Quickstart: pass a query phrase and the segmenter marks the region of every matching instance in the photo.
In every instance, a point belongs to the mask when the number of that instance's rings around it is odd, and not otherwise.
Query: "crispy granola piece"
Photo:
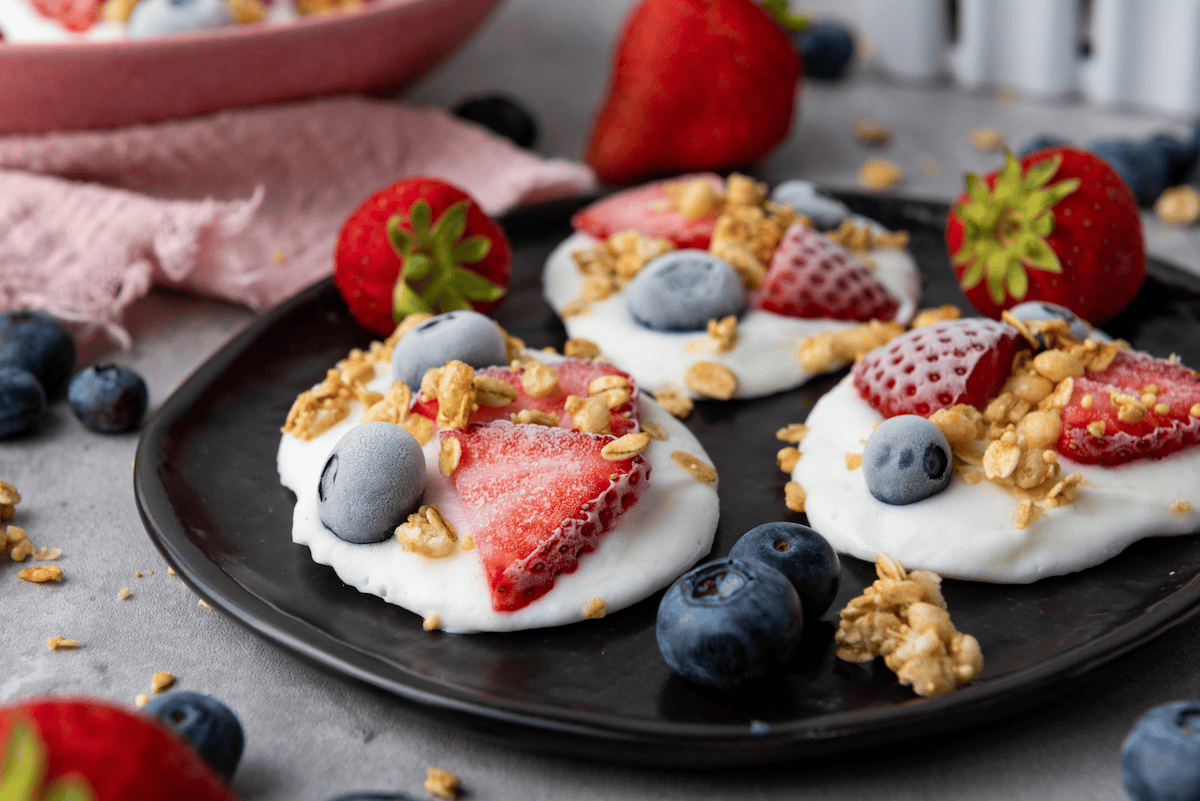
[[[569,358],[588,359],[595,359],[599,357],[602,352],[598,344],[590,340],[582,338],[571,338],[565,342],[563,350],[564,355]]]
[[[151,678],[151,689],[153,693],[159,693],[171,687],[175,682],[175,678],[172,672],[156,672]]]
[[[892,189],[904,180],[904,171],[896,164],[888,160],[872,157],[863,164],[858,173],[858,183],[864,188],[879,191],[883,191]]]
[[[664,441],[669,438],[669,434],[666,428],[660,424],[652,421],[641,421],[641,429],[648,434],[654,440]]]
[[[692,401],[673,387],[663,386],[653,393],[654,399],[663,409],[677,418],[684,419],[689,415],[693,408]]]
[[[710,484],[717,480],[718,475],[715,469],[692,454],[681,450],[674,450],[671,455],[672,460],[699,481]]]
[[[457,360],[452,360],[445,365],[437,381],[437,397],[439,403],[436,422],[439,429],[451,430],[464,428],[469,422],[472,414],[478,409],[474,380],[474,370],[464,362]]]
[[[854,136],[860,142],[868,145],[881,146],[887,144],[891,139],[892,131],[889,127],[867,119],[859,119],[854,126]]]
[[[321,383],[315,387],[299,394],[289,411],[281,431],[306,441],[312,440],[329,429],[349,415],[349,401],[355,396],[350,387],[342,382],[340,370],[330,369]]]
[[[688,369],[685,378],[688,388],[700,395],[721,400],[730,400],[736,392],[738,384],[737,377],[727,366],[713,362],[701,361],[695,363]]]
[[[564,407],[565,411],[571,416],[576,429],[584,432],[598,434],[609,433],[609,425],[611,418],[609,407],[601,396],[593,396],[586,399],[571,395],[567,397]]]
[[[500,408],[511,404],[517,400],[517,390],[509,383],[499,378],[488,376],[475,376],[474,381],[474,387],[478,404],[492,408]]]
[[[405,551],[414,553],[431,558],[443,558],[455,552],[458,538],[456,530],[450,522],[445,519],[437,505],[422,505],[403,522],[394,530],[394,535]]]
[[[427,777],[423,786],[426,791],[435,797],[452,801],[457,798],[461,790],[461,781],[454,773],[435,767],[428,768]]]
[[[887,231],[879,229],[869,223],[846,219],[839,224],[838,228],[825,234],[826,237],[860,256],[876,249],[890,249],[901,250],[907,247],[909,240],[908,231]]]
[[[872,320],[837,332],[825,332],[799,340],[799,361],[808,372],[815,374],[834,371],[860,358],[867,353],[905,332],[904,325],[891,321]]]
[[[946,437],[951,446],[968,444],[983,437],[986,431],[986,427],[982,414],[975,408],[967,404],[958,404],[947,409],[941,409],[933,413],[929,418]]]
[[[791,474],[795,468],[801,456],[800,450],[792,446],[788,446],[781,449],[777,452],[776,459],[777,465],[781,471],[787,474]]]
[[[584,609],[584,615],[585,619],[600,619],[606,616],[607,612],[607,604],[601,597],[596,597],[587,603]]]
[[[77,648],[81,645],[78,640],[66,638],[59,636],[55,636],[47,639],[47,645],[50,650],[73,649]]]
[[[785,484],[785,504],[788,509],[795,512],[804,512],[807,498],[807,493],[799,483],[794,481],[790,481]]]
[[[794,444],[799,444],[807,434],[809,430],[807,426],[801,423],[792,423],[783,428],[777,430],[775,435],[778,440]]]
[[[714,345],[714,349],[720,353],[726,353],[732,351],[736,346],[739,340],[736,315],[729,315],[720,319],[712,318],[707,323],[707,334]]]
[[[1166,189],[1155,202],[1154,209],[1159,219],[1170,225],[1179,226],[1190,226],[1200,219],[1200,194],[1194,188],[1187,186],[1179,186]]]
[[[705,178],[697,178],[678,188],[677,197],[680,214],[688,221],[695,221],[717,214],[722,207],[725,201],[712,182]]]
[[[862,453],[846,453],[844,459],[845,466],[847,471],[852,471],[859,468],[862,463]]]
[[[446,437],[440,444],[438,461],[440,474],[444,477],[450,477],[457,468],[460,462],[462,453],[461,442],[455,437]]]
[[[434,422],[428,418],[421,415],[410,415],[401,423],[401,427],[408,431],[417,441],[422,447],[432,440],[435,432],[434,427]]]
[[[51,581],[57,582],[61,582],[63,578],[63,572],[61,568],[57,566],[47,566],[40,565],[22,569],[18,573],[18,577],[26,581],[33,583],[43,583]]]
[[[397,425],[403,425],[408,418],[412,399],[412,390],[402,381],[395,381],[380,400],[368,408],[364,414],[362,422],[384,421]]]
[[[541,425],[546,426],[557,426],[559,422],[558,418],[554,415],[544,411],[529,409],[523,409],[518,412],[510,414],[510,419],[512,423]]]
[[[558,374],[549,364],[535,360],[523,364],[520,379],[523,388],[531,396],[537,398],[547,397],[559,393]]]
[[[951,622],[940,588],[940,577],[927,571],[908,571],[885,554],[879,554],[876,564],[877,580],[842,610],[840,624],[836,637],[838,658],[853,662],[867,662],[880,655],[903,684],[911,685],[916,694],[926,697],[942,694],[978,675],[982,668],[982,653],[974,637],[958,632]]]
[[[441,620],[439,614],[433,613],[424,618],[422,624],[424,631],[435,631],[441,628]]]
[[[649,434],[644,432],[637,432],[622,436],[606,444],[601,451],[601,456],[607,461],[619,461],[632,458],[642,453],[648,448],[651,438]]]
[[[628,380],[625,376],[617,375],[604,375],[596,378],[589,385],[588,391],[590,397],[599,397],[604,400],[609,409],[614,409],[620,407],[630,400],[631,390]]]
[[[928,308],[919,310],[915,315],[909,327],[914,328],[923,327],[944,321],[962,318],[962,312],[958,307],[951,304],[945,304],[938,307]]]
[[[1171,502],[1169,505],[1170,510],[1177,513],[1189,513],[1195,510],[1191,502],[1183,498],[1179,498]]]
[[[0,480],[0,510],[4,511],[3,519],[9,519],[12,517],[13,509],[21,500],[21,496],[13,485],[7,482]]]

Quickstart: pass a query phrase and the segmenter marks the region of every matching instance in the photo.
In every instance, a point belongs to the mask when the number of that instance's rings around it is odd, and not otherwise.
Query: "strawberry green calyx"
[[[44,776],[46,769],[45,746],[36,734],[34,728],[18,717],[14,723],[5,742],[0,742],[0,801],[95,801],[95,796],[87,782],[73,773],[59,778],[44,787]]]
[[[1020,163],[1010,151],[992,189],[985,180],[974,174],[966,174],[966,189],[970,199],[955,206],[954,211],[961,221],[963,229],[963,245],[951,256],[954,265],[966,268],[960,279],[961,288],[968,291],[986,279],[988,294],[997,305],[1003,305],[1009,294],[1018,301],[1024,299],[1029,286],[1028,268],[1062,274],[1062,266],[1055,251],[1046,240],[1055,227],[1054,207],[1080,187],[1082,181],[1073,177],[1050,185],[1062,162],[1062,157],[1057,155],[1032,165],[1022,177]]]
[[[769,14],[788,30],[801,31],[807,29],[810,23],[807,17],[790,11],[788,0],[764,0],[764,5]]]
[[[393,316],[397,323],[409,314],[446,312],[473,309],[471,301],[488,302],[503,297],[506,290],[478,274],[459,266],[483,260],[491,250],[492,242],[484,235],[475,235],[463,238],[466,225],[468,201],[462,200],[448,207],[436,221],[432,221],[432,210],[427,201],[419,200],[410,207],[407,221],[403,215],[396,215],[387,219],[387,232],[390,243],[402,260],[403,266],[393,291]]]

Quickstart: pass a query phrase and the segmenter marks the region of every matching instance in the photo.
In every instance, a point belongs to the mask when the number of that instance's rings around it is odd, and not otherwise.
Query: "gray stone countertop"
[[[933,740],[923,748],[853,754],[819,763],[716,774],[646,769],[538,754],[478,736],[350,681],[331,677],[283,654],[220,614],[197,606],[197,598],[175,577],[142,529],[129,480],[137,435],[103,437],[89,433],[59,402],[34,437],[0,443],[0,477],[16,485],[24,497],[19,521],[37,543],[60,547],[67,580],[53,587],[18,582],[13,565],[0,564],[5,623],[0,628],[0,702],[46,693],[89,693],[132,703],[158,671],[173,671],[181,688],[215,694],[239,713],[246,727],[248,747],[233,786],[245,801],[320,801],[354,788],[391,788],[419,796],[426,769],[435,765],[457,772],[472,799],[794,799],[940,799],[1116,801],[1123,798],[1117,760],[1121,742],[1138,716],[1153,705],[1195,696],[1200,675],[1200,621],[1192,620],[1079,682],[1071,692],[1022,716]],[[1000,102],[994,94],[967,94],[949,86],[906,86],[861,71],[841,84],[807,86],[793,136],[754,171],[766,181],[802,176],[833,188],[855,188],[855,171],[869,154],[891,158],[910,174],[897,193],[946,201],[959,191],[962,170],[988,170],[998,157],[971,149],[970,132],[981,125],[1000,129],[1015,143],[1048,130],[1082,141],[1102,135],[1139,135],[1160,130],[1183,133],[1186,123],[1152,115],[1029,101]],[[404,96],[408,101],[448,106],[470,94],[503,89],[533,107],[542,125],[541,153],[578,158],[605,81],[609,47],[629,0],[511,0],[468,46]],[[135,344],[128,353],[83,353],[82,362],[104,357],[134,367],[146,377],[156,407],[204,360],[255,317],[242,307],[176,293],[156,292],[135,307],[128,322]],[[1200,272],[1200,233],[1149,223],[1150,251]],[[891,126],[893,142],[877,152],[858,144],[849,131],[862,116]],[[45,640],[52,635],[80,640],[77,651],[50,651]],[[927,157],[939,164],[938,175],[926,175],[917,166]]]

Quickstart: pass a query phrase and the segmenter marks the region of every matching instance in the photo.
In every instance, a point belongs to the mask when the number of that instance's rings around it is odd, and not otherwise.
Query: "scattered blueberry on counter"
[[[951,482],[953,461],[949,444],[945,436],[937,426],[925,418],[917,415],[899,415],[885,420],[872,431],[864,447],[861,464],[868,489],[877,500],[894,505],[904,505],[924,499],[943,491]]]
[[[321,522],[343,541],[359,544],[378,542],[388,539],[402,522],[420,506],[425,490],[425,461],[421,446],[409,432],[391,423],[377,421],[360,424],[350,429],[336,444],[323,469],[318,486],[318,511]]]
[[[48,398],[60,396],[74,370],[77,352],[73,338],[62,323],[50,314],[38,311],[13,309],[0,312],[0,365],[20,368],[36,376]]]
[[[531,112],[512,98],[499,94],[495,94],[464,100],[453,109],[453,113],[460,118],[482,125],[497,134],[509,139],[521,148],[530,148],[536,140],[538,131],[536,122]]]
[[[819,534],[810,527],[790,522],[781,521],[763,524],[748,531],[735,543],[729,554],[730,558],[754,558],[766,563],[786,576],[798,592],[807,621],[820,618],[832,605],[840,585],[840,560],[835,549]]]
[[[651,261],[628,283],[624,291],[628,311],[639,324],[655,330],[670,331],[703,331],[710,319],[740,314],[747,304],[743,281],[731,264],[705,251],[684,249],[669,252]]]
[[[131,369],[111,364],[100,364],[83,369],[72,378],[67,391],[68,404],[76,416],[86,427],[101,433],[120,433],[133,430],[140,424],[148,405],[148,390],[142,377]]]
[[[1168,188],[1181,182],[1189,171],[1195,166],[1200,146],[1200,141],[1195,134],[1185,142],[1165,134],[1156,134],[1139,141],[1116,138],[1097,139],[1088,145],[1088,149],[1108,162],[1127,183],[1141,205],[1150,205]]]
[[[1071,144],[1069,140],[1052,134],[1039,134],[1027,142],[1018,149],[1016,153],[1018,157],[1022,158],[1036,151],[1053,147],[1059,147],[1068,146]]]
[[[404,335],[395,346],[391,362],[393,379],[402,381],[415,391],[420,386],[422,377],[428,369],[445,365],[448,361],[457,359],[475,368],[506,364],[506,342],[500,328],[488,317],[478,312],[463,310],[439,314],[418,325]]]
[[[1153,708],[1141,718],[1123,744],[1120,760],[1121,779],[1126,792],[1133,801],[1200,801],[1200,701],[1180,701]]]
[[[655,637],[662,656],[673,671],[700,685],[730,690],[780,671],[791,655],[803,631],[803,615],[800,598],[785,575],[757,559],[724,558],[701,566],[683,575],[667,590],[658,609]]]
[[[771,192],[770,199],[775,202],[791,206],[799,213],[809,217],[818,230],[826,231],[837,228],[850,214],[849,208],[839,201],[822,194],[815,184],[805,180],[794,179],[780,183]]]
[[[41,384],[33,374],[21,368],[10,366],[0,366],[0,439],[31,431],[45,408],[45,397]]]
[[[209,766],[228,781],[232,779],[242,755],[245,743],[243,728],[235,713],[223,703],[212,697],[196,692],[176,691],[152,699],[141,708],[143,712],[161,720],[188,740]]]
[[[848,28],[840,23],[829,21],[812,22],[807,28],[795,34],[795,40],[802,57],[805,77],[836,80],[842,76],[853,59],[855,47],[854,36]]]

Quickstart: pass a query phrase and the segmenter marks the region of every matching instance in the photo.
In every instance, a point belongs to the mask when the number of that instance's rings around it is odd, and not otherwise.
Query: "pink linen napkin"
[[[409,175],[431,175],[463,187],[491,214],[500,214],[520,204],[578,194],[595,186],[595,177],[585,165],[537,156],[441,110],[354,97],[343,97],[215,114],[211,116],[115,130],[0,137],[0,308],[35,307],[105,333],[126,347],[130,340],[120,321],[127,306],[158,284],[226,298],[259,309],[275,304],[331,272],[334,242],[343,220],[373,192]]]

